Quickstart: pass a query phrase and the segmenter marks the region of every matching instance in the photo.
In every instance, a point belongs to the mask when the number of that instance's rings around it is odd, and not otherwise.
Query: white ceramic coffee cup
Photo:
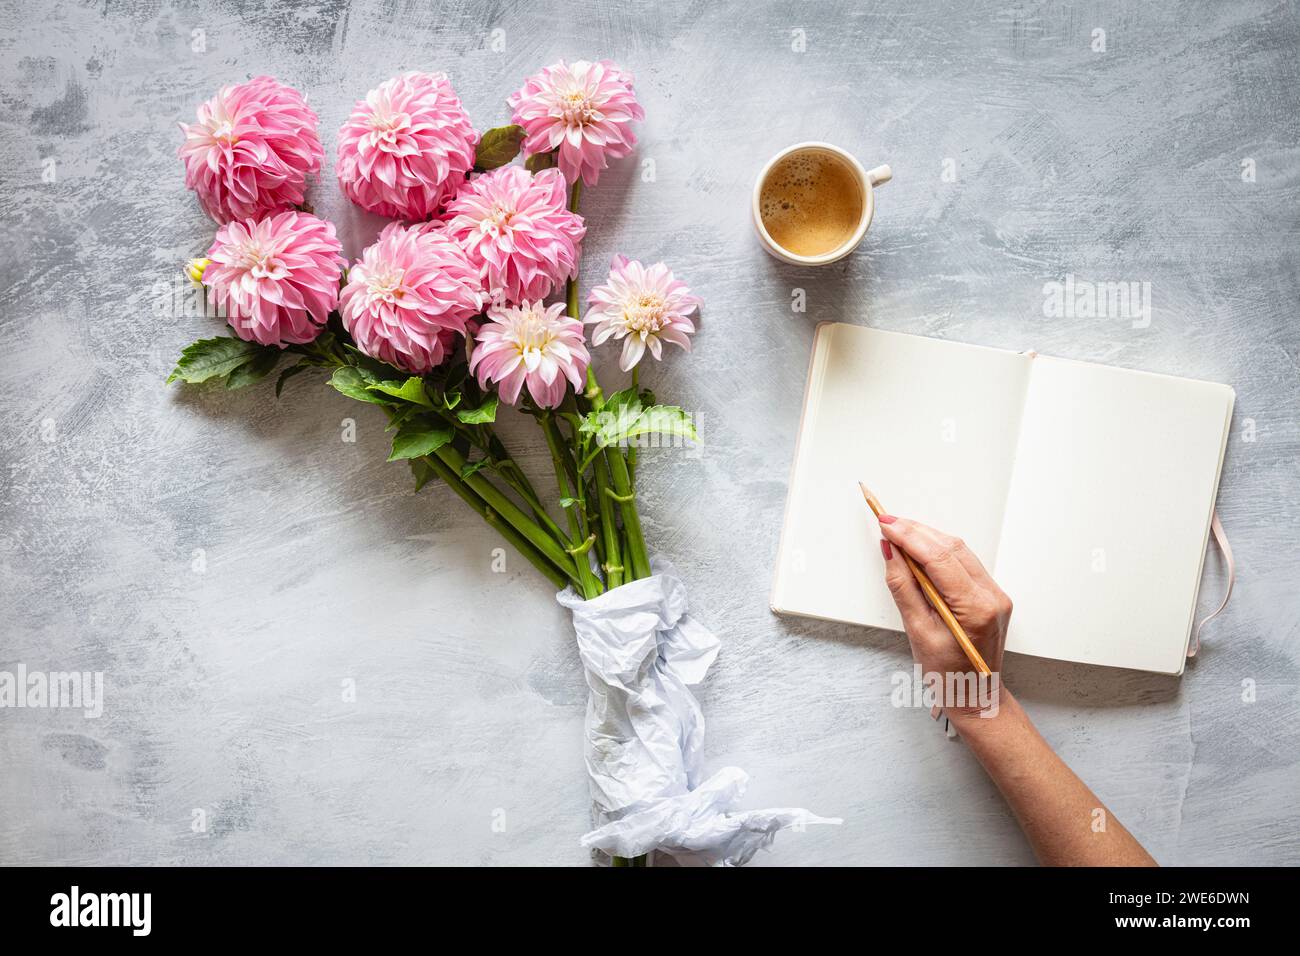
[[[768,161],[759,174],[754,186],[752,200],[752,219],[762,245],[774,257],[788,263],[798,265],[822,265],[834,262],[848,255],[859,245],[869,229],[874,213],[874,187],[885,184],[893,177],[889,165],[881,165],[867,171],[853,155],[830,143],[810,141],[793,145],[779,152]],[[830,154],[845,164],[853,174],[861,191],[861,213],[856,228],[840,246],[828,252],[814,256],[806,256],[789,251],[774,240],[763,223],[760,206],[760,199],[763,185],[777,163],[791,155],[805,151]]]

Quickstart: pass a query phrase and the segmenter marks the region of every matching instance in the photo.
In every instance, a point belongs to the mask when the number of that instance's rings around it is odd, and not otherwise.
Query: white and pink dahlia
[[[392,78],[370,92],[356,106],[339,131],[337,174],[341,187],[350,200],[365,209],[387,217],[419,222],[437,214],[473,166],[479,138],[445,74],[412,72]]]
[[[196,122],[180,125],[186,137],[177,151],[186,168],[186,187],[195,191],[204,211],[219,224],[239,219],[259,219],[303,203],[308,177],[318,174],[325,154],[318,135],[316,114],[308,107],[301,93],[269,76],[257,76],[245,83],[223,87],[214,97],[199,107]]]
[[[576,275],[585,224],[581,216],[567,210],[566,182],[559,170],[549,169],[533,174],[518,166],[504,166],[468,180],[447,209],[446,229],[451,237],[459,241],[479,268],[485,288],[493,297],[513,302],[543,299],[567,279]]]
[[[470,372],[476,374],[480,385],[486,388],[489,382],[496,382],[501,400],[515,405],[525,384],[535,405],[546,408],[557,407],[563,400],[569,383],[579,390],[583,387],[590,356],[584,342],[582,322],[563,314],[564,306],[561,302],[546,307],[539,301],[525,302],[519,305],[496,305],[488,310],[487,319],[477,333],[469,365]]]
[[[202,274],[202,283],[206,286],[238,337],[266,345],[283,346],[311,342],[318,336],[338,301],[339,285],[344,261],[333,224],[309,214],[291,210],[264,219],[230,222],[219,229],[207,255],[210,260]]]
[[[513,110],[513,122],[525,129],[524,151],[529,154],[543,153],[558,149],[558,165],[570,184],[580,179],[588,186],[594,186],[609,160],[626,156],[636,143],[631,124],[644,118],[644,112],[634,96],[632,76],[606,59],[598,62],[578,61],[571,64],[562,61],[546,68],[526,80],[524,86],[509,97],[508,104]]]
[[[625,371],[631,370],[642,358],[647,348],[656,360],[662,357],[662,342],[669,342],[690,351],[689,335],[695,332],[695,325],[688,316],[703,303],[662,262],[648,266],[620,255],[613,259],[607,282],[592,289],[588,296],[589,310],[584,321],[594,326],[592,344],[598,346],[612,337],[624,342],[619,366]]]
[[[440,229],[392,223],[363,253],[360,261],[349,270],[348,281],[341,294],[340,308],[343,324],[363,353],[410,373],[423,374],[440,365],[459,337],[466,334],[468,322],[483,306],[478,270],[463,250]]]

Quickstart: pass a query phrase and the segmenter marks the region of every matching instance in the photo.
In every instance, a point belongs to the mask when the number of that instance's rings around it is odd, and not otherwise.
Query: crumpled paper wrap
[[[656,849],[687,865],[744,865],[782,829],[815,823],[840,824],[841,819],[823,818],[802,809],[737,810],[749,778],[740,768],[726,767],[700,781],[705,724],[701,708],[690,688],[701,683],[717,655],[720,641],[704,626],[689,616],[686,587],[669,564],[656,560],[651,577],[631,582],[587,602],[570,589],[556,595],[559,603],[570,610],[590,692],[586,718],[585,758],[590,780],[594,829],[581,839],[584,846],[629,859]]]

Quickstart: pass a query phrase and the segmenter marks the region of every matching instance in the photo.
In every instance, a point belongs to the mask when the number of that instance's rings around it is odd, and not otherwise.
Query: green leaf
[[[231,389],[243,388],[260,380],[269,374],[279,362],[284,353],[277,347],[263,347],[263,350],[257,353],[249,360],[231,371],[226,379],[226,388]]]
[[[600,410],[590,412],[584,417],[579,426],[580,433],[600,436],[601,432],[616,433],[620,424],[630,425],[641,414],[642,406],[635,389],[629,388],[613,393],[604,403]]]
[[[460,478],[465,479],[491,464],[490,458],[482,458],[474,462],[465,464],[460,471]]]
[[[389,425],[385,427],[385,432],[396,430],[405,420],[418,411],[417,407],[412,405],[407,405],[395,412],[390,412],[391,417]]]
[[[628,388],[616,392],[608,398],[602,407],[602,411],[616,415],[623,414],[631,418],[639,414],[645,404],[635,388]]]
[[[179,380],[192,384],[200,383],[212,378],[224,376],[247,362],[265,346],[232,337],[219,337],[196,341],[183,350],[175,368],[167,380],[167,384]]]
[[[525,162],[525,168],[531,172],[535,173],[548,168],[554,167],[556,164],[555,157],[553,152],[546,152],[542,153],[538,153],[528,156]]]
[[[421,417],[405,421],[393,439],[392,451],[387,461],[417,458],[432,453],[452,440],[452,428],[448,426],[439,426]]]
[[[367,375],[359,369],[351,366],[346,366],[337,369],[330,378],[329,384],[344,395],[357,400],[379,405],[392,404],[388,399],[369,389],[371,381]]]
[[[392,396],[402,400],[430,408],[434,407],[424,388],[423,378],[417,376],[411,376],[403,382],[394,380],[374,382],[368,386],[369,390]]]
[[[275,390],[276,397],[279,398],[284,386],[288,379],[309,369],[315,367],[312,362],[301,361],[284,369],[279,376],[276,383]]]
[[[463,394],[458,390],[450,390],[443,393],[443,405],[449,410],[453,410],[462,402]]]
[[[639,400],[639,396],[636,388],[627,388],[615,392],[607,398],[604,404],[603,408],[616,408],[627,405]]]
[[[497,394],[493,393],[488,396],[479,407],[471,409],[462,409],[456,413],[460,421],[467,424],[479,424],[495,422],[499,401]]]
[[[423,458],[408,459],[408,463],[415,480],[415,492],[418,493],[422,488],[426,484],[436,476],[436,473],[430,464]]]
[[[353,364],[368,373],[376,380],[390,376],[397,370],[393,367],[370,357],[351,344],[344,344],[344,349],[353,356]]]
[[[566,509],[571,507],[577,503],[577,499],[570,497],[562,497],[559,501],[560,506]]]
[[[699,439],[691,416],[680,407],[674,406],[654,405],[644,410],[635,423],[619,440],[634,438],[643,434],[659,434],[682,437],[698,443]]]
[[[336,346],[337,342],[337,335],[326,327],[309,346],[314,351],[327,354],[332,353]],[[344,279],[340,284],[340,288],[347,284]]]
[[[659,434],[682,437],[698,442],[698,435],[690,415],[679,407],[659,405],[643,408],[638,397],[627,398],[620,391],[598,412],[590,412],[584,418],[579,429],[581,433],[593,435],[601,447],[625,444],[631,439],[646,434]]]
[[[475,166],[482,170],[491,170],[507,164],[515,158],[526,135],[524,129],[516,124],[488,129],[483,135],[478,147],[475,159]]]

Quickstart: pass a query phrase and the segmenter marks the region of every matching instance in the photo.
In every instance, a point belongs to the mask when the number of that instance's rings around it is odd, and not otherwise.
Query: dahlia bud
[[[200,285],[205,271],[211,260],[205,257],[191,259],[187,264],[185,271],[188,278],[196,285]]]

